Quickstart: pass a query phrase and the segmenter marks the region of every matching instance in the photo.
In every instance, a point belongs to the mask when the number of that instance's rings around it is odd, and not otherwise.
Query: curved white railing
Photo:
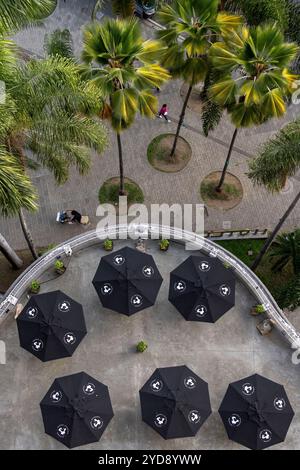
[[[13,311],[16,304],[21,297],[28,289],[32,280],[37,279],[52,265],[57,257],[66,257],[82,249],[96,244],[107,237],[115,239],[119,238],[126,239],[126,233],[129,238],[151,238],[153,239],[166,236],[175,241],[182,244],[189,243],[193,245],[193,249],[200,250],[229,264],[235,271],[240,280],[250,289],[260,304],[263,304],[268,316],[281,333],[293,347],[300,347],[300,335],[284,314],[266,287],[252,271],[241,261],[229,252],[212,241],[194,233],[171,227],[150,224],[148,225],[129,225],[125,224],[110,227],[102,230],[96,229],[75,237],[61,244],[37,260],[23,272],[21,276],[16,280],[8,290],[0,304],[0,323]]]

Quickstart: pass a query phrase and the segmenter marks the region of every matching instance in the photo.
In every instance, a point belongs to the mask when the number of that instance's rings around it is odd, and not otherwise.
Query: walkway
[[[169,103],[171,123],[156,119],[150,120],[138,118],[132,128],[123,134],[125,174],[136,181],[143,190],[146,204],[157,203],[201,203],[199,191],[200,183],[204,176],[213,171],[221,169],[233,131],[233,127],[225,115],[216,131],[207,138],[202,135],[200,115],[188,110],[182,136],[188,140],[192,148],[193,154],[192,159],[184,170],[176,174],[157,173],[149,164],[146,157],[147,146],[156,135],[163,132],[174,132],[182,104],[182,99],[179,94],[181,83],[176,80],[167,84],[159,95],[160,103]],[[38,190],[40,197],[40,211],[34,215],[27,215],[37,245],[45,246],[51,243],[57,243],[85,229],[79,226],[58,226],[55,221],[57,210],[73,207],[90,216],[92,229],[97,223],[96,213],[99,186],[108,178],[117,175],[118,170],[117,149],[115,138],[112,134],[109,147],[102,156],[94,156],[92,169],[87,177],[82,177],[72,171],[68,182],[63,186],[57,187],[51,175],[44,168],[32,174],[32,179]],[[210,209],[205,228],[209,230],[252,228],[272,228],[294,197],[299,188],[299,178],[292,179],[289,191],[273,196],[263,189],[254,188],[247,176],[248,162],[256,152],[260,144],[264,142],[288,121],[297,115],[298,107],[293,106],[284,120],[268,123],[259,128],[241,130],[237,138],[229,170],[241,179],[244,190],[244,200],[235,208],[226,212]],[[93,1],[86,1],[74,0],[70,2],[59,2],[59,6],[51,18],[47,19],[42,27],[26,30],[15,36],[19,45],[42,56],[44,34],[57,28],[69,28],[73,36],[76,54],[80,55],[81,45],[81,27],[89,20]],[[16,249],[25,247],[18,220],[13,219],[7,220],[0,219],[0,230]],[[300,206],[298,206],[287,222],[287,228],[292,228],[300,225]],[[155,30],[147,23],[143,22],[142,27],[146,37],[152,37]]]

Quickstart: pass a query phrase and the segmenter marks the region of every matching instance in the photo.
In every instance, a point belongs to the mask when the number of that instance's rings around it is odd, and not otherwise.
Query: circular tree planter
[[[120,180],[119,177],[112,177],[103,183],[99,190],[98,197],[100,204],[109,203],[116,205],[118,205],[119,199],[119,184]],[[126,197],[127,195],[127,202],[128,206],[135,203],[144,203],[144,196],[142,191],[138,184],[126,177],[124,180],[125,192]]]
[[[203,180],[200,187],[200,193],[201,197],[207,206],[223,210],[228,210],[233,208],[239,204],[242,200],[243,196],[243,188],[241,183],[239,179],[231,173],[227,173],[225,179],[222,190],[219,194],[215,189],[220,179],[221,175],[221,171],[215,171],[206,176]]]
[[[203,83],[194,86],[191,93],[188,103],[187,108],[192,111],[197,113],[200,114],[202,113],[203,104],[203,100],[201,98],[201,92],[203,88]],[[188,85],[184,82],[180,89],[180,95],[184,101],[188,90]]]
[[[147,151],[148,162],[156,169],[163,172],[172,173],[181,171],[188,163],[192,154],[192,149],[188,142],[183,138],[179,136],[175,155],[171,160],[170,156],[175,136],[174,134],[161,134],[153,139],[149,145]]]

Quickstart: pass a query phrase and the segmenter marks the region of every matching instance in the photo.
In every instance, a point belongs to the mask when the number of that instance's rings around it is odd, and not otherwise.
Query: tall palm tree
[[[159,20],[166,28],[157,32],[157,34],[167,47],[161,58],[162,65],[171,70],[173,77],[181,77],[188,86],[188,88],[179,119],[179,120],[170,157],[174,157],[181,128],[183,123],[188,102],[194,86],[204,80],[208,71],[208,63],[207,54],[215,35],[227,33],[233,29],[237,28],[241,22],[241,18],[237,16],[218,11],[219,0],[174,0],[172,4],[163,6],[158,14]]]
[[[37,209],[37,196],[29,179],[24,173],[19,161],[13,155],[9,154],[4,146],[0,146],[0,212],[1,216],[6,217],[17,215],[23,209],[33,211]],[[12,265],[15,268],[20,268],[22,265],[22,261],[9,245],[0,233],[0,250]]]
[[[216,190],[220,193],[224,181],[235,141],[239,128],[253,126],[261,124],[272,118],[280,118],[286,111],[286,101],[292,92],[297,76],[290,74],[287,68],[296,55],[298,48],[296,44],[285,42],[283,34],[274,24],[253,28],[243,27],[237,32],[224,36],[224,41],[214,43],[210,49],[210,56],[213,67],[224,75],[210,87],[210,95],[214,101],[227,109],[235,128],[220,180]]]
[[[116,133],[118,148],[120,180],[119,194],[124,195],[124,177],[123,158],[121,138],[121,132],[129,128],[138,112],[143,116],[154,117],[157,111],[158,102],[152,91],[154,87],[160,87],[169,77],[168,72],[157,63],[163,49],[162,45],[158,41],[150,40],[145,41],[142,36],[138,22],[134,19],[128,20],[110,20],[103,24],[93,23],[87,26],[84,31],[84,39],[83,60],[88,64],[87,71],[91,79],[91,83],[95,84],[101,92],[105,105],[104,116],[110,119],[112,127]]]
[[[70,167],[74,165],[82,175],[90,168],[91,148],[101,153],[106,143],[106,133],[101,123],[92,116],[101,112],[101,97],[97,88],[91,84],[86,84],[82,79],[78,67],[73,60],[56,56],[40,61],[17,64],[11,42],[0,39],[0,79],[4,80],[6,88],[5,102],[0,102],[0,146],[5,149],[6,155],[18,161],[23,170],[25,179],[28,166],[35,168],[39,165],[46,167],[52,172],[57,182],[62,183],[67,180]],[[37,259],[37,253],[29,230],[27,226],[23,210],[27,205],[20,205],[18,213],[24,235],[33,257]]]
[[[295,175],[300,168],[300,155],[299,151],[300,145],[300,119],[290,123],[280,130],[278,134],[264,145],[258,157],[250,162],[248,176],[254,183],[265,187],[271,192],[278,192],[284,188],[287,178]],[[257,257],[254,261],[251,267],[254,271],[257,268],[268,249],[271,245],[274,239],[286,220],[297,204],[300,199],[300,189],[294,199],[281,218],[266,241]]]
[[[286,266],[291,265],[293,269],[293,273],[296,275],[300,275],[300,229],[296,229],[295,231],[278,235],[275,240],[272,244],[270,250],[270,258],[276,260],[272,268],[275,272],[282,271]]]
[[[0,0],[0,34],[6,33],[18,30],[26,26],[34,23],[50,15],[54,10],[57,4],[57,0],[15,0],[11,1],[5,0]]]

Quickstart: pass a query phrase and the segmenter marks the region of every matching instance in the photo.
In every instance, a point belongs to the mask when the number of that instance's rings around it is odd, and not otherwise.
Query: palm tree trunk
[[[22,209],[20,209],[19,213],[18,213],[23,233],[30,251],[32,255],[35,260],[38,259],[38,255],[34,245],[32,237],[29,229]]]
[[[253,270],[254,272],[260,263],[263,257],[272,243],[277,234],[284,223],[300,199],[300,190],[299,192],[287,210],[274,229],[271,234],[266,241],[257,257],[256,258],[251,266],[252,271]]]
[[[122,145],[121,141],[121,137],[119,132],[117,132],[118,153],[119,159],[119,170],[120,178],[119,195],[123,195],[125,194],[124,183],[124,177],[123,158]]]
[[[233,134],[230,145],[226,160],[224,165],[222,173],[218,186],[216,187],[216,191],[219,192],[221,192],[222,188],[225,178],[227,170],[230,160],[233,148],[236,138],[238,131],[238,129],[236,128]]]
[[[193,87],[193,86],[190,85],[187,92],[182,109],[179,120],[177,128],[173,145],[170,155],[170,158],[173,158],[176,150],[178,139],[182,125],[184,121],[185,114],[187,106]]]
[[[22,267],[23,263],[23,262],[18,256],[8,243],[2,234],[0,232],[0,250],[6,259],[7,259],[14,269],[18,269]]]

